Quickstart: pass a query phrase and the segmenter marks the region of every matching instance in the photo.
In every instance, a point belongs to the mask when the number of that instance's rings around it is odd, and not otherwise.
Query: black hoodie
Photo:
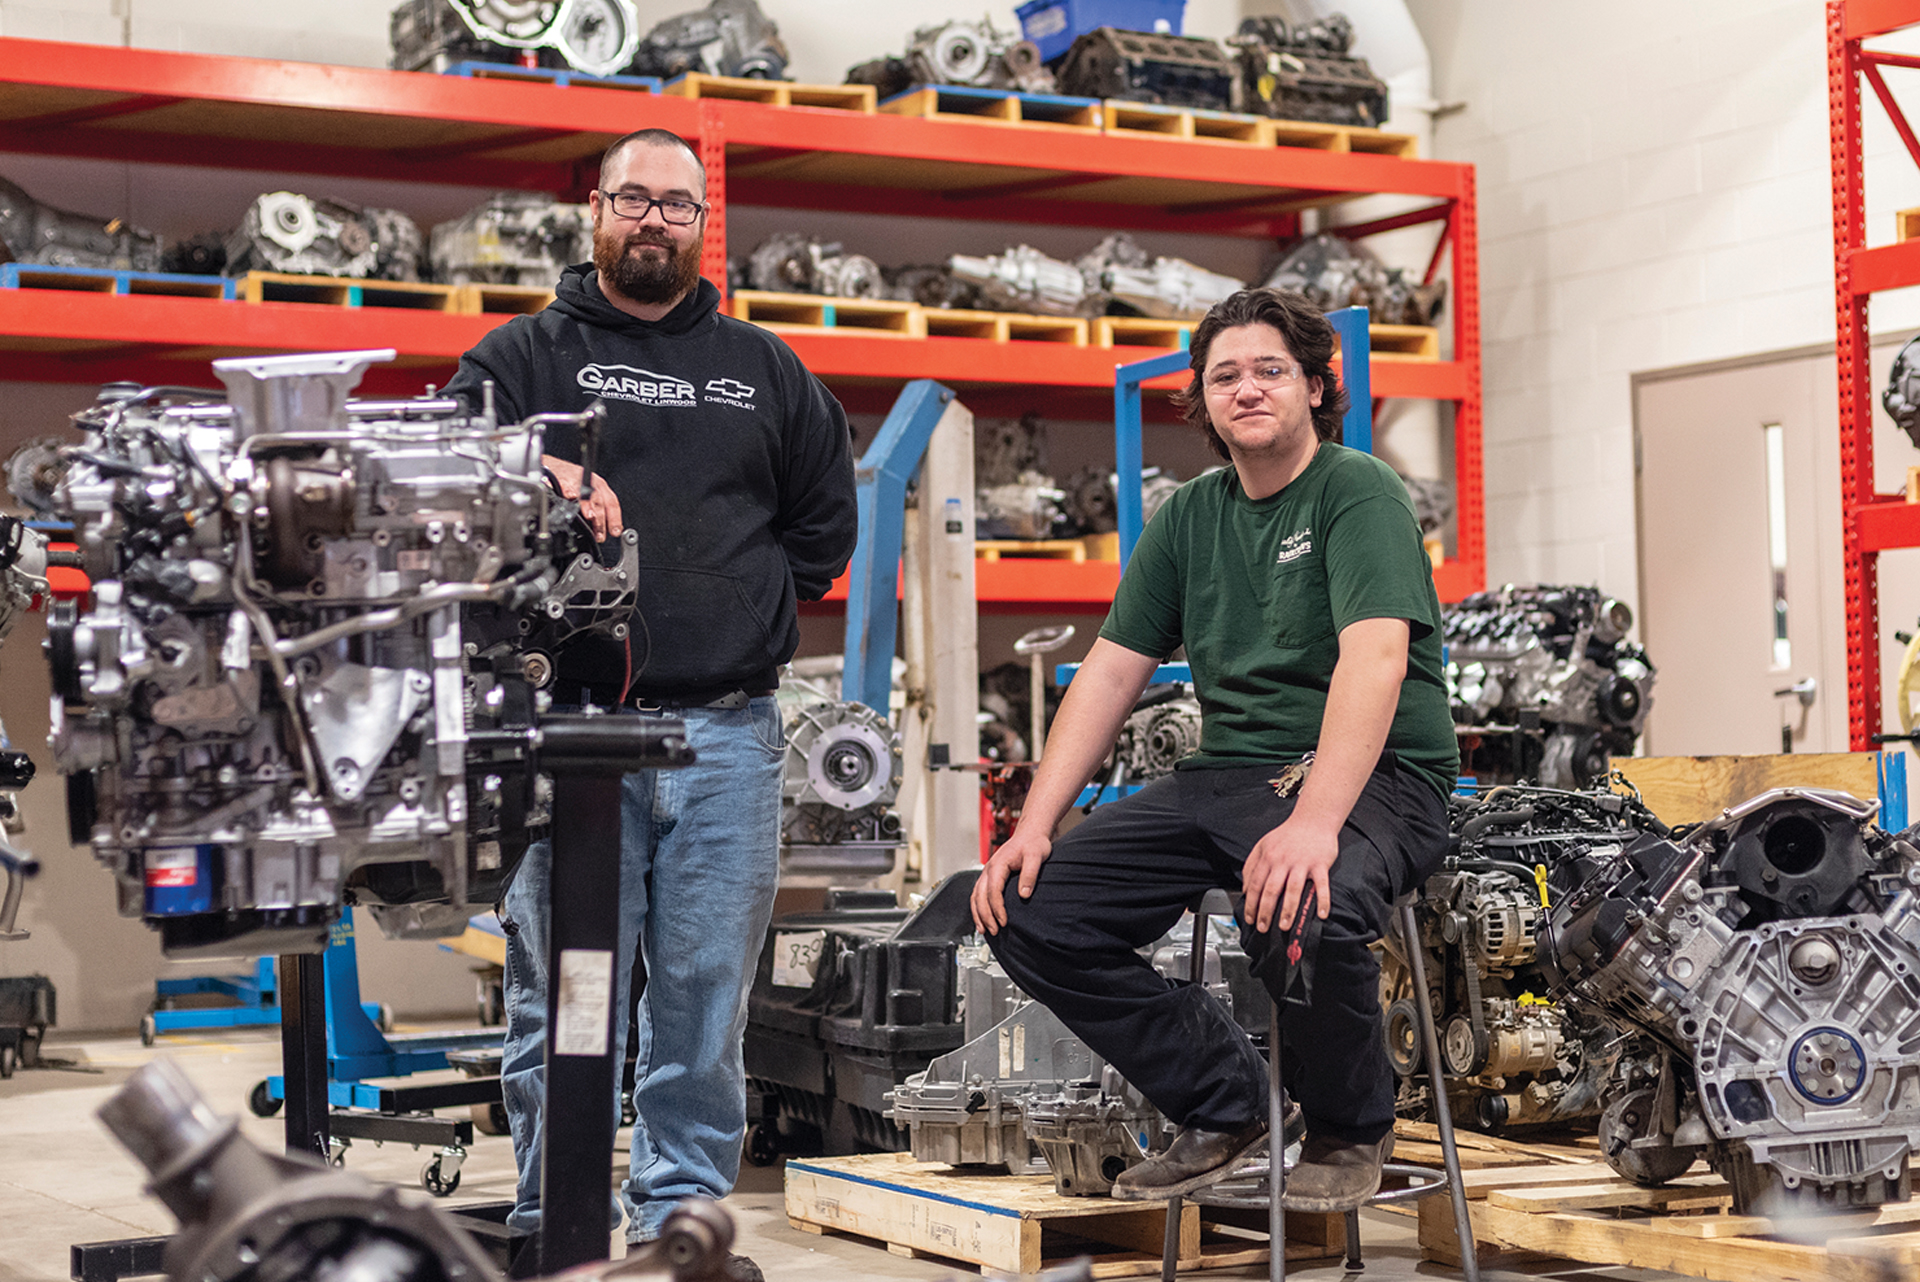
[[[658,323],[639,320],[608,303],[590,263],[567,268],[548,309],[495,328],[464,356],[447,392],[478,406],[483,382],[492,380],[497,418],[507,424],[540,412],[579,412],[599,397],[608,410],[595,467],[619,497],[623,523],[639,533],[638,616],[631,640],[632,690],[654,698],[772,688],[798,643],[796,599],[820,599],[850,559],[857,532],[850,433],[842,407],[777,336],[717,312],[719,293],[707,280]],[[590,683],[604,700],[629,671],[626,647],[598,638],[577,643],[560,657],[560,699],[572,684]],[[549,428],[546,453],[579,463],[579,441],[571,428]]]

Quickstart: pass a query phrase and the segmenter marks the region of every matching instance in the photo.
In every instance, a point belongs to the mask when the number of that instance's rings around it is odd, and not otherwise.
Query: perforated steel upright
[[[1920,4],[1912,0],[1829,0],[1827,7],[1828,61],[1834,245],[1839,444],[1841,469],[1849,740],[1854,751],[1866,751],[1879,727],[1877,556],[1888,548],[1920,546],[1920,515],[1898,497],[1874,493],[1869,328],[1870,295],[1882,290],[1920,284],[1920,240],[1872,248],[1866,246],[1860,83],[1865,79],[1888,114],[1915,165],[1920,165],[1920,143],[1881,77],[1880,67],[1920,68],[1920,58],[1865,50],[1862,41],[1920,23]]]

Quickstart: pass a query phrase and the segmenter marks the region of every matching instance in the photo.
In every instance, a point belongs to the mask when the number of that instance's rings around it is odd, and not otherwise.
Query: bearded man
[[[464,356],[448,391],[477,406],[490,399],[501,421],[606,404],[592,480],[580,510],[600,539],[618,539],[627,523],[639,534],[638,604],[627,642],[589,641],[561,653],[551,694],[556,707],[591,705],[632,715],[682,717],[698,762],[684,771],[641,771],[624,777],[614,1048],[626,1046],[630,962],[638,946],[647,978],[637,1004],[638,1040],[630,1173],[619,1193],[629,1244],[653,1240],[677,1199],[726,1196],[736,1181],[746,1120],[742,1052],[747,986],[770,919],[776,885],[784,734],[773,691],[798,642],[796,600],[820,599],[849,559],[857,536],[850,432],[841,406],[777,336],[717,312],[719,292],[698,274],[706,221],[705,174],[695,151],[673,132],[648,128],[619,139],[606,151],[591,202],[595,261],[566,269],[549,308],[496,328]],[[540,1215],[550,843],[530,848],[505,898],[509,933],[503,1085],[519,1173],[513,1230],[534,1232]],[[568,499],[581,497],[581,444],[572,428],[549,428],[545,463],[551,481]],[[739,1256],[734,1273],[758,1276]]]

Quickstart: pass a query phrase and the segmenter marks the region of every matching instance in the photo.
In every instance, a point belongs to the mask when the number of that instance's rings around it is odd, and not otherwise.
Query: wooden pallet
[[[1081,541],[1086,547],[1088,560],[1115,562],[1119,561],[1119,536],[1116,530],[1107,532],[1083,536]]]
[[[802,84],[776,80],[711,76],[703,73],[689,73],[667,83],[663,90],[664,94],[695,99],[727,99],[748,101],[783,107],[809,107],[872,114],[876,111],[876,89],[870,85],[824,85]]]
[[[33,288],[116,294],[151,294],[231,300],[235,295],[234,282],[225,277],[185,274],[13,263],[0,264],[0,288]]]
[[[944,85],[920,86],[889,98],[879,106],[882,112],[930,119],[959,120],[1091,132],[1102,128],[1102,106],[1098,99]]]
[[[1409,159],[1418,158],[1418,139],[1414,136],[1361,127],[1332,125],[1313,122],[1269,121],[1271,146],[1299,147],[1340,152],[1354,152],[1385,155]]]
[[[1088,558],[1088,547],[1083,539],[1028,540],[977,540],[975,546],[977,559],[995,561],[1007,558],[1029,558],[1063,560],[1083,564]]]
[[[728,299],[729,314],[773,330],[828,331],[870,337],[926,337],[924,309],[913,303],[892,300],[846,299],[816,295],[741,290]]]
[[[1184,349],[1189,346],[1191,334],[1196,322],[1139,317],[1102,316],[1094,318],[1092,324],[1093,345],[1097,347],[1139,346],[1155,348]]]
[[[657,76],[595,76],[564,68],[529,67],[469,60],[457,63],[447,69],[446,74],[472,78],[516,81],[566,87],[572,85],[618,89],[633,92],[660,93],[663,81]]]
[[[1418,362],[1437,362],[1440,358],[1439,335],[1436,327],[1403,325],[1375,324],[1369,326],[1370,349],[1372,358],[1376,360]]]
[[[1896,241],[1904,241],[1920,237],[1920,207],[1896,211]]]
[[[1049,1176],[984,1175],[935,1163],[918,1163],[907,1153],[787,1161],[784,1202],[791,1226],[806,1232],[847,1234],[881,1243],[893,1254],[954,1260],[1001,1272],[1032,1275],[1054,1260],[1091,1254],[1093,1278],[1158,1275],[1167,1215],[1164,1203],[1132,1204],[1096,1197],[1058,1197]],[[1267,1257],[1265,1214],[1217,1210],[1183,1205],[1178,1266],[1181,1271],[1265,1264]],[[1339,1253],[1345,1237],[1341,1216],[1288,1215],[1287,1259],[1322,1259]]]
[[[1622,1180],[1603,1162],[1584,1166],[1548,1164],[1464,1171],[1477,1247],[1483,1266],[1515,1251],[1603,1265],[1656,1269],[1727,1282],[1860,1282],[1910,1276],[1920,1263],[1920,1205],[1905,1202],[1868,1211],[1831,1213],[1779,1224],[1764,1217],[1731,1215],[1729,1188],[1702,1165],[1663,1188],[1646,1189]],[[1419,1204],[1419,1239],[1423,1257],[1457,1265],[1459,1261],[1450,1202],[1438,1197]]]
[[[1259,116],[1108,99],[1104,104],[1106,133],[1148,134],[1192,141],[1213,141],[1259,146],[1272,146],[1271,121]]]
[[[555,298],[555,290],[546,287],[493,284],[467,284],[455,286],[455,304],[452,310],[461,314],[531,314],[544,310]]]
[[[252,270],[238,280],[238,296],[247,303],[294,302],[341,307],[382,307],[447,312],[457,312],[456,287],[442,284],[365,280],[354,278],[296,275]]]
[[[1088,343],[1089,324],[1082,318],[1040,316],[976,310],[924,308],[926,334],[931,337],[965,337],[997,342],[1032,341],[1084,346]]]

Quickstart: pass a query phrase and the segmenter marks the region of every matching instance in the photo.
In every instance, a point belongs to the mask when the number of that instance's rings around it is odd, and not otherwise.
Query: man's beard
[[[621,237],[596,228],[594,235],[594,262],[602,280],[625,298],[640,304],[663,304],[673,302],[691,291],[699,278],[701,245],[698,239],[680,247],[666,238],[664,233],[639,233]],[[639,245],[654,245],[666,250],[662,258],[630,252]]]

